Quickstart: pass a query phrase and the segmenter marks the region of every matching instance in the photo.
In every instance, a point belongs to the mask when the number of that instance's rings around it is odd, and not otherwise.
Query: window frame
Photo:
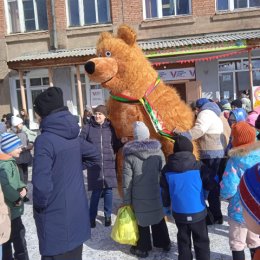
[[[105,1],[109,1],[109,10],[107,10],[108,12],[108,21],[105,23],[104,22],[100,23],[99,19],[98,6],[98,0],[94,0],[95,2],[95,10],[96,22],[92,24],[85,24],[84,9],[84,0],[75,0],[73,1],[78,1],[78,5],[79,11],[78,9],[79,17],[79,25],[71,25],[70,22],[70,17],[69,0],[67,0],[65,1],[66,7],[67,23],[67,27],[70,28],[76,27],[79,26],[79,27],[86,26],[96,25],[101,24],[107,24],[112,23],[111,8],[111,0],[107,0]]]
[[[250,0],[246,0],[247,2],[247,7],[239,8],[235,8],[235,0],[227,0],[228,2],[228,9],[223,10],[219,10],[217,9],[218,5],[218,0],[215,0],[215,8],[216,12],[220,13],[223,12],[231,12],[235,11],[244,10],[259,9],[260,7],[256,6],[250,7]]]
[[[162,0],[156,0],[158,15],[155,17],[146,17],[146,0],[142,0],[143,12],[143,18],[144,20],[161,19],[165,18],[174,17],[187,16],[192,14],[192,0],[188,0],[189,6],[189,13],[187,14],[176,14],[177,10],[176,3],[177,0],[173,0],[174,2],[174,15],[164,16],[163,15],[163,7]]]
[[[25,21],[24,12],[23,1],[25,0],[4,0],[5,15],[7,27],[7,32],[8,34],[25,33],[33,32],[41,30],[45,31],[47,29],[39,29],[38,11],[37,8],[37,0],[32,0],[33,2],[34,17],[35,25],[35,30],[31,30],[27,31],[25,25]],[[17,2],[18,13],[18,17],[19,21],[18,22],[20,27],[20,31],[14,32],[12,26],[12,18],[10,14],[9,13],[9,2]],[[47,25],[48,27],[48,21],[46,21]],[[47,11],[47,5],[46,7],[46,13]]]
[[[238,79],[236,73],[242,72],[246,72],[249,73],[249,68],[247,68],[245,64],[248,62],[248,58],[246,57],[242,57],[244,58],[226,59],[222,59],[218,60],[218,88],[220,96],[221,98],[221,90],[219,77],[223,74],[232,73],[233,81],[233,97],[230,97],[232,100],[237,98],[237,94],[239,91],[237,83],[236,83]],[[224,70],[220,70],[220,65],[224,63],[225,62],[240,62],[240,63],[242,67],[238,68]],[[252,69],[253,75],[254,73],[255,72],[259,72],[260,70],[260,68],[257,67],[253,67]],[[254,56],[256,57],[252,58],[252,63],[257,60],[259,61],[260,60],[260,56]],[[253,76],[253,86],[255,86],[254,84],[254,74]]]

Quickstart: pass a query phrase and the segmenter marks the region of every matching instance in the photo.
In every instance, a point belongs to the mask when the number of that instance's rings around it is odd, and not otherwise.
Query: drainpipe
[[[52,25],[52,29],[50,37],[51,37],[50,39],[50,43],[51,49],[57,50],[58,49],[57,32],[56,24],[55,9],[55,0],[51,0],[51,9]]]

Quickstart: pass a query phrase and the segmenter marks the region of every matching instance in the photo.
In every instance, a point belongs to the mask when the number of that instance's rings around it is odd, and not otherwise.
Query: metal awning
[[[139,42],[140,47],[145,51],[148,50],[152,50],[168,48],[188,46],[207,44],[214,43],[221,43],[225,42],[234,41],[254,39],[260,39],[260,30],[257,30],[253,31],[246,31],[232,32],[222,33],[208,34],[190,37],[171,39],[167,39],[144,41]]]
[[[137,42],[144,52],[148,54],[150,51],[165,50],[170,50],[174,51],[175,48],[184,48],[188,46],[194,47],[201,46],[206,46],[219,43],[220,44],[227,42],[238,42],[241,40],[249,40],[260,39],[260,30],[256,30],[252,31],[244,31],[206,34],[197,36],[177,38],[167,39],[160,39],[144,41]],[[83,64],[89,59],[95,56],[96,49],[93,47],[87,47],[89,48],[71,49],[64,49],[46,52],[30,53],[22,55],[7,62],[9,69],[22,69],[59,66],[67,66],[74,65]],[[196,52],[200,53],[199,50]]]

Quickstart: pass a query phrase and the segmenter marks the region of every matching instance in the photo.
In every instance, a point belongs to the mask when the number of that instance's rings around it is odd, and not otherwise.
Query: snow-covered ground
[[[103,198],[100,202],[96,228],[91,229],[92,234],[92,238],[84,243],[83,250],[83,260],[133,260],[137,258],[129,253],[130,246],[126,245],[122,245],[115,242],[110,238],[110,235],[112,227],[104,227],[104,218],[102,213],[103,205]],[[222,208],[224,215],[224,224],[211,226],[209,227],[209,231],[211,254],[211,260],[232,260],[231,253],[229,248],[228,235],[227,212],[227,202],[222,202]],[[40,260],[40,257],[38,247],[38,242],[34,220],[32,214],[32,200],[25,205],[25,212],[22,218],[26,229],[26,237],[30,260]],[[154,248],[146,259],[149,260],[177,260],[177,246],[176,238],[177,230],[172,218],[167,223],[172,243],[172,250],[168,253],[161,252],[162,250]],[[112,222],[114,223],[116,217],[116,213],[121,201],[115,190],[113,206],[114,210],[112,217]],[[29,197],[31,198],[32,185],[29,182],[28,186],[29,190]],[[249,260],[249,250],[246,249],[247,260]]]

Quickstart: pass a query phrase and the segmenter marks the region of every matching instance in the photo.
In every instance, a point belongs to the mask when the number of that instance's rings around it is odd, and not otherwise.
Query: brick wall
[[[215,11],[215,1],[213,0],[192,0],[192,14],[195,16],[207,16],[214,15]]]
[[[131,25],[132,24],[138,23],[143,20],[142,19],[143,15],[142,14],[142,1],[138,0],[126,1],[121,0],[124,2],[123,7],[123,13],[124,15],[123,22]]]
[[[5,18],[4,5],[4,1],[0,1],[0,39],[3,39],[5,35],[5,29],[6,27]]]
[[[113,24],[118,24],[122,22],[122,1],[120,0],[111,0],[110,6],[111,10],[111,16]]]

